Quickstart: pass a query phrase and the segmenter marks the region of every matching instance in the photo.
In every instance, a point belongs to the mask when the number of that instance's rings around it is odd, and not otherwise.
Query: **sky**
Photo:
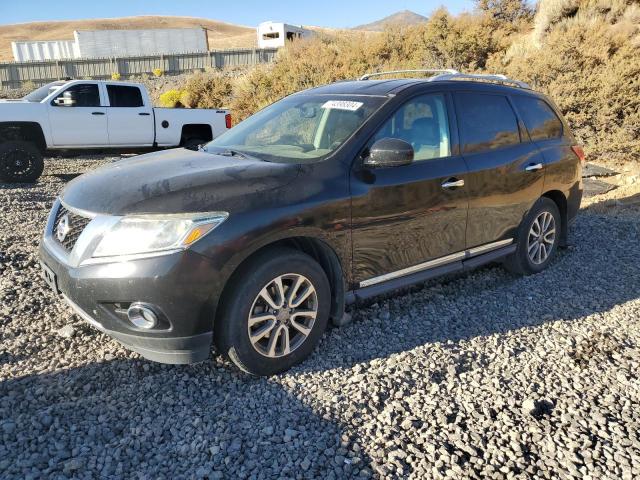
[[[249,26],[255,26],[265,20],[283,21],[288,23],[338,28],[354,26],[378,20],[397,11],[407,9],[426,16],[443,4],[453,13],[472,10],[474,4],[472,0],[370,0],[366,1],[322,0],[311,1],[297,0],[228,0],[224,1],[200,0],[0,0],[0,24],[22,23],[36,21],[102,18],[142,15],[171,15],[201,17]]]

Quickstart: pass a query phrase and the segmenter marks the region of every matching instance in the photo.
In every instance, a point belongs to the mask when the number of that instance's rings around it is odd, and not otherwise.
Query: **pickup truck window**
[[[144,106],[142,95],[138,87],[113,85],[107,85],[107,89],[109,101],[111,107],[127,107],[132,108]]]
[[[64,96],[70,96],[75,102],[72,107],[100,107],[100,98],[98,84],[76,84],[63,91],[56,97],[52,103],[52,105],[56,106],[55,100]]]
[[[57,90],[58,90],[67,82],[63,81],[55,81],[47,84],[31,92],[22,99],[34,103],[38,103],[42,102],[45,98]]]

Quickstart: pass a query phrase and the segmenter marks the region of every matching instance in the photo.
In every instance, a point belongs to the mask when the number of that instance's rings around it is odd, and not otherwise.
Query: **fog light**
[[[154,311],[147,305],[140,303],[132,303],[127,311],[128,318],[136,327],[144,329],[150,329],[157,325],[158,318]]]

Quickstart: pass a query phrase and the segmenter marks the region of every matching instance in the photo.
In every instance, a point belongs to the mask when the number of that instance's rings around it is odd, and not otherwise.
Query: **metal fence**
[[[95,79],[110,79],[113,74],[119,74],[121,79],[152,73],[157,69],[170,75],[210,68],[219,69],[227,67],[248,66],[272,62],[278,49],[240,49],[230,50],[211,51],[204,53],[192,53],[95,59],[78,59],[0,63],[0,89],[20,88],[27,81],[39,86],[58,79],[70,77],[76,79],[88,78]]]

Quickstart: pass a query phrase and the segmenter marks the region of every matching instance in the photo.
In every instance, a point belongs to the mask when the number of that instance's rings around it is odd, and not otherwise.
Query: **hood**
[[[95,213],[118,215],[137,213],[172,213],[222,211],[232,212],[260,207],[277,197],[277,190],[293,181],[298,174],[299,169],[297,165],[266,162],[248,157],[218,155],[181,149],[174,149],[139,156],[119,161],[80,176],[69,183],[63,191],[61,198],[69,206]]]

